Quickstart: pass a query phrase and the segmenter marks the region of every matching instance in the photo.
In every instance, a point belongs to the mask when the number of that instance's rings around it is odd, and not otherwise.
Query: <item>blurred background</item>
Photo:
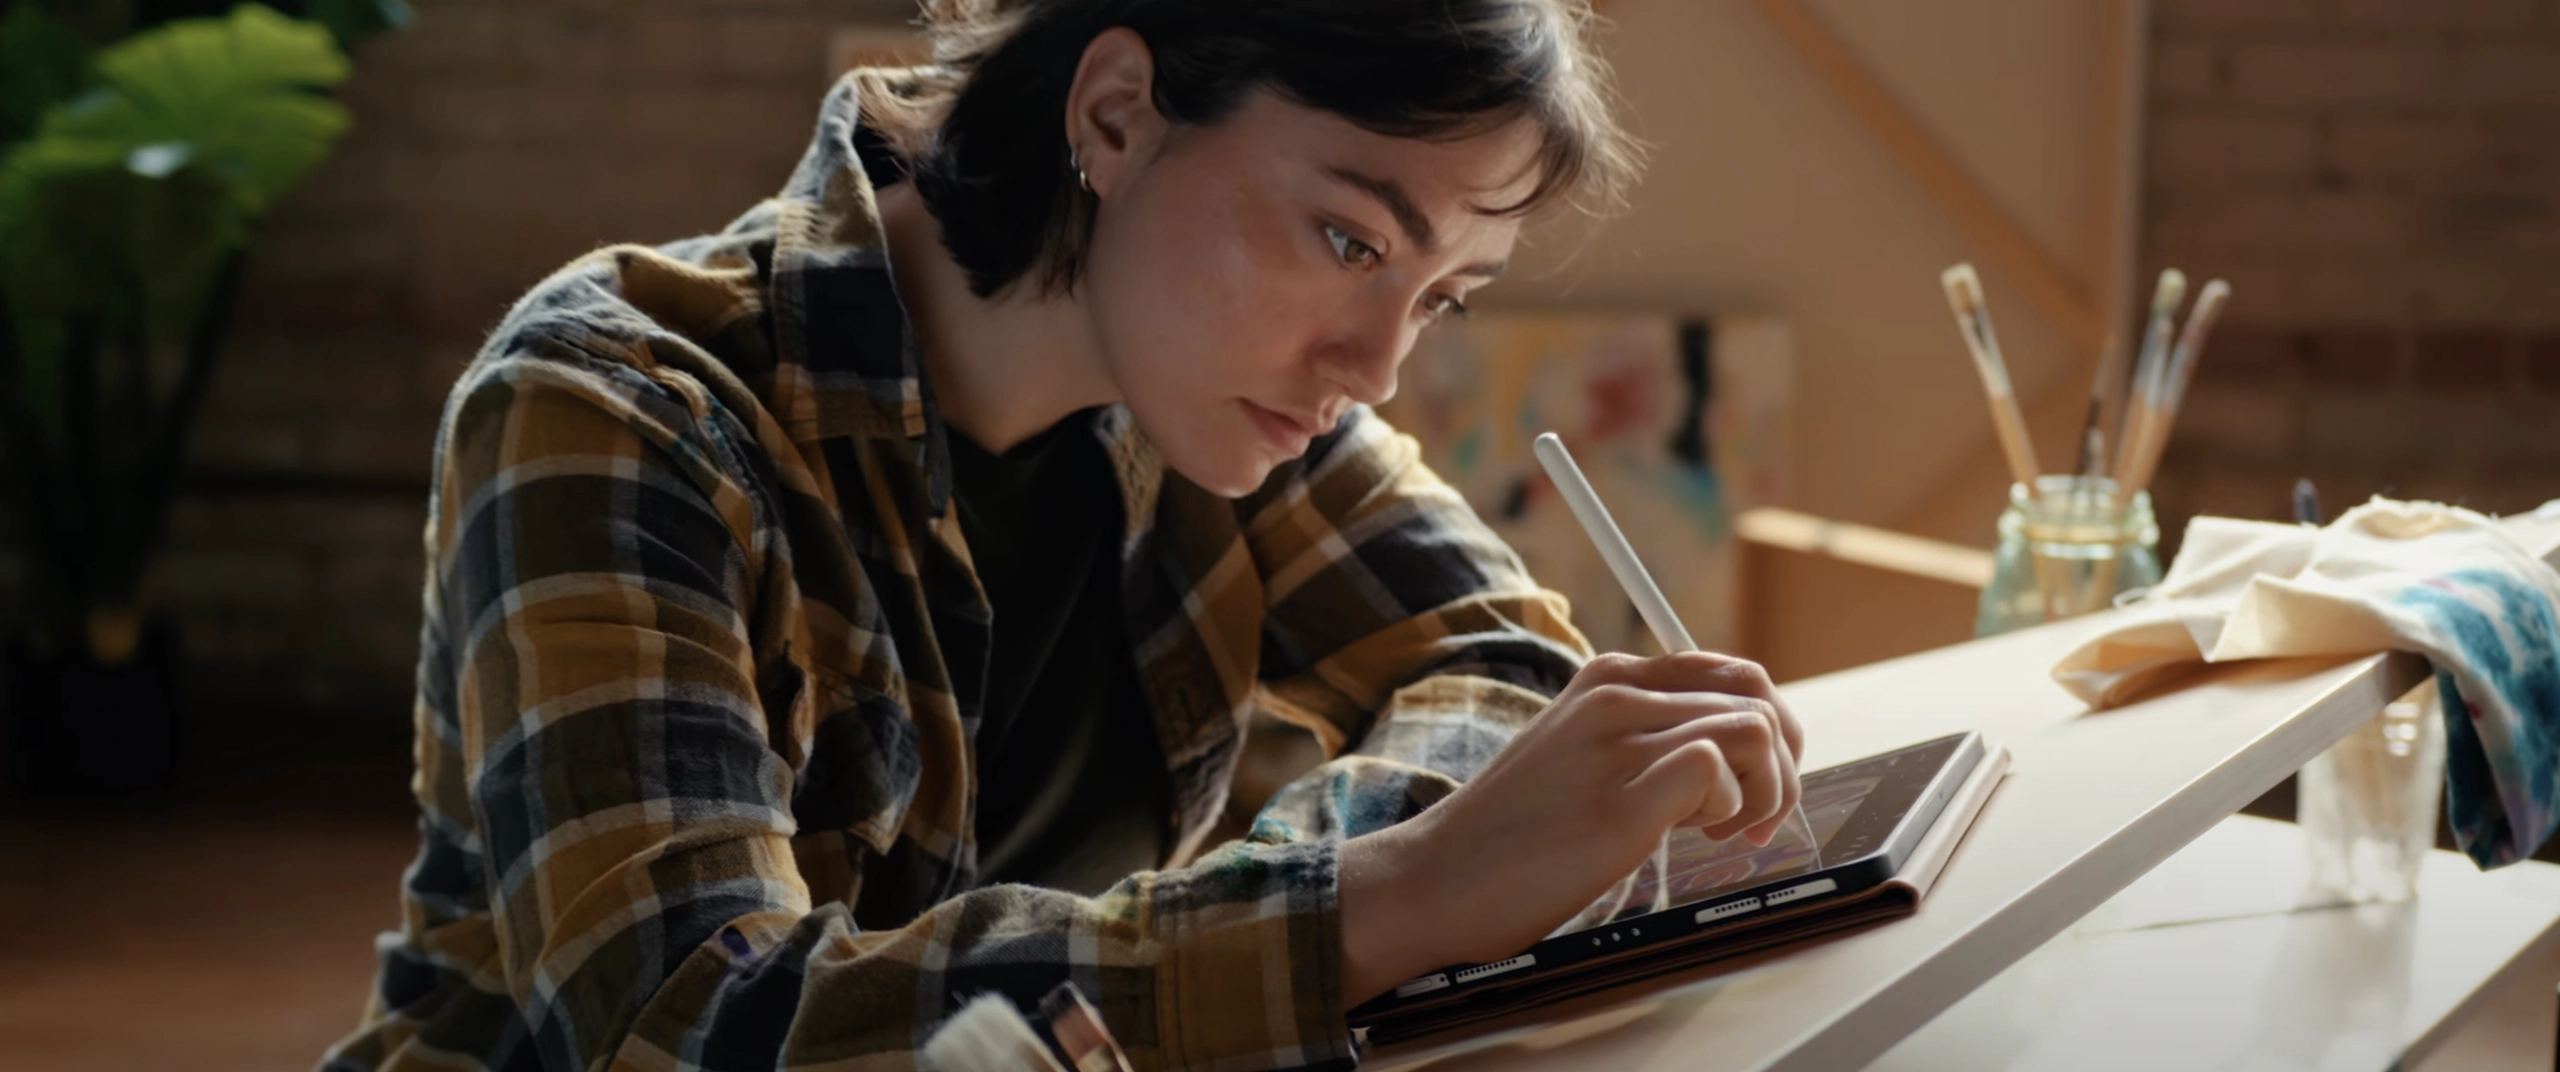
[[[2288,518],[2294,479],[2310,477],[2334,510],[2379,493],[2512,513],[2560,496],[2560,0],[1612,0],[1604,45],[1653,164],[1622,217],[1544,232],[1482,304],[1495,323],[1638,325],[1669,365],[1712,354],[1701,418],[1726,449],[1684,458],[1722,478],[1697,526],[1700,607],[1726,645],[1793,679],[1963,640],[1972,633],[1971,565],[1878,570],[1736,522],[1762,507],[1925,538],[1887,558],[1989,548],[2007,482],[1980,390],[1935,278],[1952,261],[1978,265],[2039,451],[2069,458],[2104,337],[2131,333],[2159,269],[2228,280],[2235,292],[2153,484],[2167,558],[2190,515]],[[604,242],[665,240],[713,229],[778,186],[804,146],[819,95],[841,68],[910,49],[909,6],[887,0],[445,0],[287,5],[265,22],[218,2],[0,0],[0,95],[38,101],[140,79],[206,40],[150,38],[210,17],[263,66],[223,89],[253,109],[322,88],[341,110],[288,116],[300,140],[249,146],[261,183],[176,194],[121,186],[30,208],[0,168],[0,242],[143,243],[142,228],[52,235],[52,223],[134,211],[202,224],[191,275],[137,282],[126,306],[69,292],[17,299],[91,311],[107,400],[136,383],[201,405],[191,424],[167,403],[96,409],[112,495],[92,496],[103,543],[41,533],[48,472],[75,473],[74,383],[22,347],[0,444],[0,634],[10,637],[6,701],[25,711],[39,678],[171,714],[164,763],[135,782],[67,794],[20,743],[0,827],[0,918],[59,924],[0,931],[0,1044],[49,1068],[303,1067],[352,1022],[411,842],[408,741],[430,450],[445,389],[512,298],[562,262]],[[105,133],[25,108],[0,120],[13,143],[172,145],[181,107]],[[1578,361],[1495,335],[1456,360]],[[182,180],[222,146],[213,134],[189,156],[132,156]],[[168,1011],[151,1034],[112,1016],[138,999]],[[125,652],[135,674],[79,663],[81,645]],[[94,607],[57,614],[73,559]],[[1407,377],[1424,403],[1436,399],[1427,349]],[[190,913],[228,904],[237,923],[205,928]],[[2548,988],[2533,1030],[2548,1068]],[[1694,323],[1722,342],[1700,352],[1679,331]],[[1417,431],[1469,419],[1412,411]],[[1569,412],[1597,427],[1607,395]]]

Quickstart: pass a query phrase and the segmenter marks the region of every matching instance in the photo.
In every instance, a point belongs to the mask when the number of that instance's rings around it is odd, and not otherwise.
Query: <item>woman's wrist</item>
[[[1343,991],[1346,1005],[1356,1005],[1447,961],[1439,948],[1445,939],[1436,924],[1439,899],[1430,886],[1437,876],[1429,854],[1429,812],[1410,821],[1349,839],[1341,846],[1338,879],[1338,899],[1343,947]]]

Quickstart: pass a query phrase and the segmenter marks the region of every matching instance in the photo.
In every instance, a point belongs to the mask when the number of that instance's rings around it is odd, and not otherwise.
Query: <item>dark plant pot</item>
[[[182,741],[178,703],[179,644],[175,625],[164,618],[147,622],[135,657],[120,665],[100,665],[84,648],[42,658],[23,637],[10,637],[0,664],[0,751],[9,778],[21,791],[38,796],[87,796],[127,794],[164,785],[176,771]]]

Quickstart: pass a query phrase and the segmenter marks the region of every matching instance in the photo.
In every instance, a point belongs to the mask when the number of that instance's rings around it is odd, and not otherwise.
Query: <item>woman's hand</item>
[[[1446,964],[1498,960],[1526,949],[1637,868],[1671,827],[1692,825],[1717,840],[1739,834],[1764,845],[1791,815],[1800,798],[1795,760],[1802,747],[1802,730],[1757,663],[1709,653],[1682,653],[1652,658],[1605,654],[1586,665],[1565,690],[1483,773],[1413,820],[1345,843],[1341,884],[1346,998],[1354,1005],[1414,975]]]

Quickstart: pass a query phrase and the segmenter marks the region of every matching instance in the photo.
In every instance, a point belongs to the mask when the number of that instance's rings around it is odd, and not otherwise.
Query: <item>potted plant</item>
[[[147,581],[181,469],[189,430],[212,380],[254,229],[265,210],[327,155],[349,119],[324,92],[348,76],[347,39],[401,22],[407,9],[377,2],[313,4],[335,23],[296,18],[258,4],[145,26],[93,53],[84,36],[26,0],[0,15],[0,368],[0,493],[10,497],[0,531],[21,559],[25,611],[9,627],[0,679],[0,748],[21,785],[50,793],[136,789],[163,780],[176,765],[176,636],[165,620],[149,614]]]

